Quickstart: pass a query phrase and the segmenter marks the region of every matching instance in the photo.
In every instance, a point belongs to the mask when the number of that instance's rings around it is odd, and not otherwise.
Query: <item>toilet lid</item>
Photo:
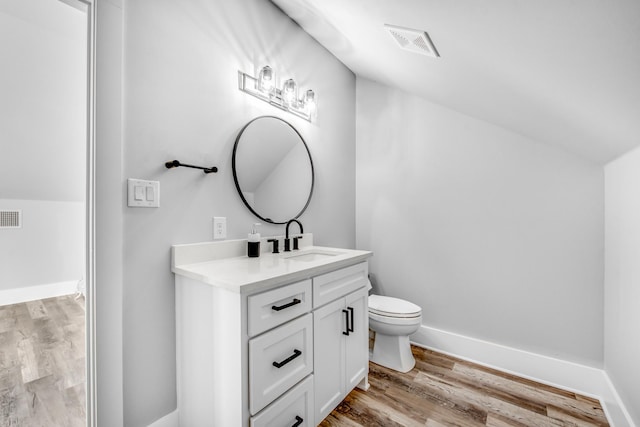
[[[370,295],[368,299],[369,309],[370,312],[384,316],[393,317],[417,317],[421,315],[421,308],[415,304],[398,298],[375,295]]]

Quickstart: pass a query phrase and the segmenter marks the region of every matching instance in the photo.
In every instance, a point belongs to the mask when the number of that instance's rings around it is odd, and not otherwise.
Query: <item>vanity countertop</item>
[[[313,246],[304,246],[299,250],[275,254],[267,253],[255,258],[250,258],[245,255],[224,257],[224,253],[235,255],[246,244],[246,240],[217,242],[188,245],[176,245],[172,247],[172,257],[171,272],[237,293],[247,293],[259,290],[266,290],[279,285],[285,281],[290,282],[307,279],[342,267],[353,265],[368,259],[373,253],[369,251]],[[229,251],[224,248],[234,248]],[[312,237],[305,240],[311,241]]]

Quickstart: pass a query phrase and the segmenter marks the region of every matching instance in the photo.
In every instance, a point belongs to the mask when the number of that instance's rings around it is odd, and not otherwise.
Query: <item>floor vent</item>
[[[440,56],[429,36],[425,31],[418,30],[400,27],[388,24],[384,24],[384,27],[401,48],[412,52],[434,57],[438,57]]]
[[[0,210],[0,229],[13,228],[22,228],[22,210]]]

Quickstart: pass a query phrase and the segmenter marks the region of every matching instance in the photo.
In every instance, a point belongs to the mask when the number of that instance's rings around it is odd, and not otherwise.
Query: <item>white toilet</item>
[[[411,352],[410,346],[409,335],[417,331],[421,324],[421,308],[415,304],[401,299],[386,296],[370,295],[368,299],[369,309],[369,328],[375,332],[375,338],[373,351],[370,356],[370,361],[400,372],[409,372],[415,365],[415,360]]]

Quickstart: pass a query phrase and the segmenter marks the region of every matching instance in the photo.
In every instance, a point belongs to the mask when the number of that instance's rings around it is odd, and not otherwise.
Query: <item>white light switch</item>
[[[144,199],[145,191],[145,187],[141,185],[135,185],[134,188],[134,200],[139,201],[145,200]]]
[[[129,178],[128,181],[128,207],[159,207],[160,196],[159,187],[159,181],[152,181],[136,179]]]
[[[226,239],[226,217],[214,217],[213,220],[213,228],[214,230],[213,235],[213,239],[216,240],[222,239]]]

